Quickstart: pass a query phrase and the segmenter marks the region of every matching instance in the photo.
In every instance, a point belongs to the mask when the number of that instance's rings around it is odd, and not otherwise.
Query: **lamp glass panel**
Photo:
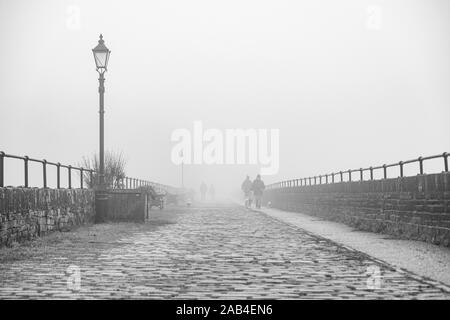
[[[97,68],[104,68],[106,67],[108,52],[94,52],[95,61]]]

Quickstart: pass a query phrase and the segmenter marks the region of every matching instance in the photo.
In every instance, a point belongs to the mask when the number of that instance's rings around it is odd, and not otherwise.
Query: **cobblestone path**
[[[447,287],[394,268],[369,257],[273,219],[261,213],[234,206],[168,208],[162,211],[154,210],[148,223],[141,225],[108,224],[102,227],[95,226],[79,228],[74,234],[85,232],[82,237],[69,238],[47,243],[36,254],[13,261],[8,261],[0,263],[0,299],[9,298],[71,299],[112,298],[183,299],[187,298],[254,299],[412,299],[450,299],[450,294]],[[93,232],[101,233],[104,227],[108,236],[93,237]]]

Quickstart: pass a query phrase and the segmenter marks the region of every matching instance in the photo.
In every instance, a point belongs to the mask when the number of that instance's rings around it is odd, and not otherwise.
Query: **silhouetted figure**
[[[263,192],[265,188],[264,182],[261,180],[261,176],[258,174],[256,178],[253,182],[252,186],[253,196],[254,194],[256,208],[259,209],[261,208],[261,201],[263,193]]]
[[[205,201],[207,189],[207,186],[205,182],[202,182],[200,186],[201,200],[204,201]]]
[[[251,207],[252,199],[252,183],[248,175],[244,181],[241,186],[242,191],[244,192],[245,201],[245,205],[248,209],[249,208]]]
[[[215,198],[215,189],[213,184],[211,184],[208,190],[209,192],[209,196],[211,200],[214,200]]]

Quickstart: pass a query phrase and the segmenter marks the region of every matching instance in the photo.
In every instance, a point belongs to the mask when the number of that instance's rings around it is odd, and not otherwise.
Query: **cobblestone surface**
[[[75,232],[88,232],[89,236],[63,239],[45,244],[45,249],[37,249],[36,254],[0,264],[0,298],[77,299],[105,298],[202,299],[274,299],[450,299],[448,287],[394,268],[372,258],[271,218],[263,214],[235,206],[168,208],[163,211],[152,211],[152,218],[144,225],[108,224],[102,227],[108,234],[101,237],[92,237],[93,226]],[[77,268],[80,272],[80,282],[76,282]]]

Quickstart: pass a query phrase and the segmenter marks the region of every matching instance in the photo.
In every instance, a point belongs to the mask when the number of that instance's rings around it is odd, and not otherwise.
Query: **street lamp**
[[[99,104],[100,132],[99,169],[99,189],[100,191],[97,195],[96,200],[96,204],[98,212],[96,216],[96,221],[101,221],[105,218],[106,212],[107,199],[104,171],[104,90],[105,92],[104,83],[105,79],[104,74],[107,70],[107,65],[111,51],[105,46],[102,34],[100,35],[97,46],[92,50],[94,57],[97,71],[99,74]]]
[[[98,72],[102,74],[107,70],[107,66],[109,58],[111,51],[105,46],[102,34],[101,33],[98,41],[98,45],[93,49],[92,48],[97,69]]]

